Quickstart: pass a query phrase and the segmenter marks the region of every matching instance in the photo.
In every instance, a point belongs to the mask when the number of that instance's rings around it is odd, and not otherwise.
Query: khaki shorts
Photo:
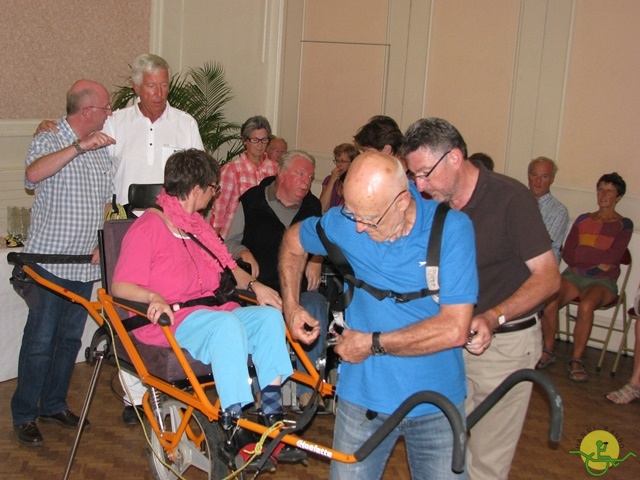
[[[587,288],[594,285],[600,285],[610,290],[614,295],[618,295],[618,288],[616,282],[609,279],[602,279],[584,276],[574,273],[569,267],[561,273],[562,278],[574,284],[579,290],[581,292]]]

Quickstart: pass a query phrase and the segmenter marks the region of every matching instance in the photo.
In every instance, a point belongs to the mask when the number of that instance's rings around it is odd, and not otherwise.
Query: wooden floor
[[[526,422],[509,478],[517,480],[587,479],[592,478],[579,456],[568,452],[579,448],[581,438],[591,430],[613,430],[621,448],[619,458],[633,451],[638,457],[631,457],[615,468],[611,467],[601,478],[635,480],[640,478],[640,403],[623,406],[612,405],[603,398],[603,394],[622,385],[630,375],[633,358],[622,358],[616,378],[611,378],[608,371],[613,363],[613,354],[607,354],[603,371],[597,374],[594,370],[598,352],[589,348],[585,358],[591,378],[587,384],[576,384],[568,380],[565,366],[570,354],[569,346],[563,342],[556,342],[559,362],[547,370],[562,396],[565,409],[564,429],[560,445],[553,450],[548,444],[549,407],[546,399],[541,392],[534,390]],[[110,377],[114,367],[105,365],[100,377],[98,389],[90,411],[91,428],[84,433],[71,474],[70,479],[152,479],[145,452],[145,442],[141,427],[124,425],[120,417],[122,407],[110,390]],[[63,477],[75,432],[49,424],[40,425],[46,444],[38,448],[27,447],[18,443],[12,430],[9,402],[15,386],[15,380],[0,383],[0,451],[5,459],[0,479],[55,479]],[[328,478],[329,465],[324,459],[312,457],[307,467],[280,465],[275,474],[263,474],[259,478],[320,480]],[[71,408],[79,414],[93,368],[85,364],[77,364],[69,400]],[[316,417],[305,437],[326,445],[331,445],[333,416]],[[384,478],[390,480],[409,478],[403,446],[399,442],[388,465]],[[188,479],[203,478],[195,473],[187,475]]]

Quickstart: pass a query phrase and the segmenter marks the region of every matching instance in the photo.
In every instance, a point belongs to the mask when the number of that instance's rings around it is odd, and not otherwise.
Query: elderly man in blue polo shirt
[[[404,400],[417,391],[431,390],[442,394],[454,403],[464,419],[465,375],[461,348],[468,340],[471,317],[478,290],[473,227],[466,214],[451,210],[446,216],[441,243],[438,296],[422,296],[401,303],[388,296],[379,300],[363,288],[355,288],[352,300],[344,314],[349,327],[337,336],[336,353],[343,359],[336,393],[340,397],[336,417],[333,446],[338,451],[352,452],[359,448]],[[285,234],[280,256],[281,291],[285,317],[293,336],[304,343],[311,343],[320,333],[319,324],[299,304],[300,281],[308,253],[328,254],[315,226],[320,223],[329,241],[336,244],[351,266],[357,278],[376,288],[402,293],[426,291],[426,254],[437,202],[422,199],[415,185],[409,183],[401,163],[395,158],[380,152],[365,152],[354,160],[345,179],[343,208],[331,208],[321,219],[311,218],[294,225]],[[365,460],[352,464],[331,462],[331,479],[380,479],[391,451],[399,436],[404,435],[412,479],[465,479],[466,473],[456,474],[450,470],[454,437],[445,415],[432,404],[420,404],[406,417]],[[475,339],[467,346],[479,353],[484,346]]]

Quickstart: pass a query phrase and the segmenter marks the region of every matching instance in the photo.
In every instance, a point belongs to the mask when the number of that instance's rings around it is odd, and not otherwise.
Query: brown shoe
[[[43,444],[44,440],[35,422],[28,422],[18,425],[14,425],[14,430],[17,435],[19,441],[24,444],[30,446],[40,446]]]
[[[80,418],[68,409],[67,409],[62,412],[52,415],[40,415],[39,418],[46,422],[47,421],[51,421],[57,423],[62,426],[68,428],[77,428],[79,424]],[[89,421],[86,418],[83,425],[83,429],[87,429],[90,425]]]

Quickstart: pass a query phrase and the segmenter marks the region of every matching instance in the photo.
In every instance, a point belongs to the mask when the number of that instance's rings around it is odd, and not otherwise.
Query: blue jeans
[[[380,479],[384,471],[386,463],[399,436],[404,436],[412,480],[433,480],[450,479],[463,480],[467,478],[466,473],[456,474],[451,470],[451,465],[453,446],[453,437],[450,425],[445,415],[440,412],[418,417],[405,417],[399,424],[378,446],[370,455],[360,462],[349,464],[331,461],[330,474],[331,480],[351,480],[360,479],[365,480]],[[338,403],[334,432],[333,449],[349,454],[356,451],[380,426],[389,415],[379,414],[372,420],[366,418],[367,409],[341,399]],[[464,420],[464,403],[456,406]]]
[[[301,294],[300,299],[301,306],[314,318],[320,322],[320,334],[317,340],[311,345],[300,344],[307,354],[310,361],[314,364],[323,353],[326,342],[326,336],[328,328],[328,311],[327,300],[323,295],[316,291],[306,291]],[[306,385],[297,384],[297,393],[298,397],[302,394],[311,392],[313,389]],[[297,368],[302,372],[308,373],[300,361],[298,363]]]
[[[40,415],[52,415],[68,409],[66,399],[75,363],[81,344],[81,339],[88,313],[83,306],[74,303],[38,285],[38,304],[30,309],[24,331],[19,358],[17,387],[11,401],[13,423],[17,425],[34,421]],[[36,267],[37,273],[60,286],[87,299],[91,297],[93,282],[80,282],[61,279],[40,267]]]

